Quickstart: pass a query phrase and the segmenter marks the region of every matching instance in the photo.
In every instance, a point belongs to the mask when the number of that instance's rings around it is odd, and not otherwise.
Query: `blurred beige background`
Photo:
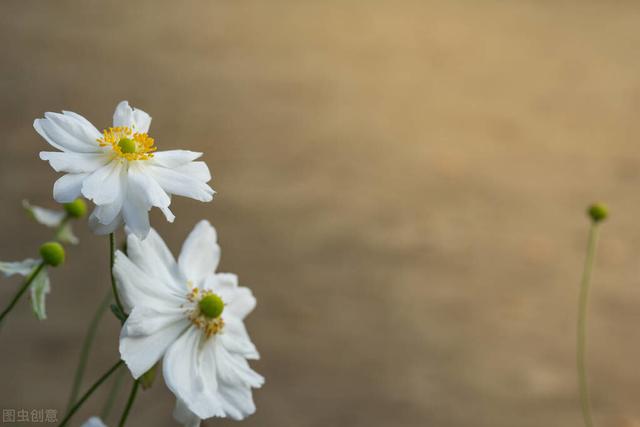
[[[253,366],[268,378],[265,387],[254,394],[259,411],[241,425],[268,427],[380,426],[497,427],[581,426],[574,371],[575,309],[587,227],[583,208],[596,198],[610,203],[613,214],[603,231],[592,296],[589,351],[594,408],[599,426],[640,426],[640,333],[640,222],[640,153],[638,149],[640,98],[640,6],[637,2],[305,0],[72,1],[3,0],[0,4],[0,198],[0,260],[32,257],[46,232],[26,218],[19,204],[23,198],[49,207],[55,174],[37,155],[47,147],[30,124],[46,111],[79,111],[100,128],[110,125],[114,105],[123,98],[154,116],[151,133],[160,149],[184,148],[202,151],[215,176],[216,201],[206,205],[176,197],[173,203],[177,221],[171,226],[155,211],[151,219],[175,251],[197,220],[207,218],[217,226],[223,250],[222,270],[238,273],[243,283],[252,287],[260,302],[247,325],[264,358]],[[46,322],[36,322],[24,300],[0,332],[0,408],[64,408],[85,328],[108,283],[108,240],[90,235],[84,222],[75,226],[83,242],[68,251],[68,264],[54,272]],[[172,426],[173,398],[161,383],[141,395],[133,409],[129,426]],[[108,315],[91,358],[88,381],[92,381],[116,360],[118,322]],[[74,420],[75,426],[102,407],[102,392]],[[2,280],[0,301],[9,301],[19,280]],[[235,421],[215,421],[204,425],[233,426]]]

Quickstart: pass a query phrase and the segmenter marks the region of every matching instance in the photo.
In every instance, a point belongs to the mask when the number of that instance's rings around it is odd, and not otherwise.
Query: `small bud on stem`
[[[63,263],[65,259],[65,252],[63,247],[57,242],[48,242],[41,245],[40,250],[40,254],[44,262],[48,265],[55,267]]]
[[[77,199],[74,201],[63,205],[64,209],[69,216],[73,218],[80,218],[86,215],[87,209],[86,203],[81,199]]]
[[[595,203],[589,207],[587,212],[592,221],[596,223],[603,221],[607,218],[608,214],[608,208],[603,204],[599,203]]]

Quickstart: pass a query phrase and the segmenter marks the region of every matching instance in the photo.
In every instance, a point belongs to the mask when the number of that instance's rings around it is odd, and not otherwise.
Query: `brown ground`
[[[152,134],[161,148],[201,149],[216,178],[217,200],[209,206],[178,198],[174,200],[175,224],[169,225],[155,212],[153,222],[176,250],[197,219],[208,218],[218,227],[223,247],[223,270],[237,272],[258,296],[259,306],[247,324],[264,358],[254,366],[267,377],[267,385],[255,394],[259,412],[242,425],[266,427],[385,426],[499,427],[580,426],[574,370],[574,325],[577,291],[586,235],[585,205],[596,198],[610,202],[613,214],[603,233],[594,284],[589,350],[595,412],[599,426],[630,427],[640,423],[640,336],[639,215],[640,6],[637,2],[323,0],[68,1],[4,0],[0,3],[0,128],[1,260],[33,256],[46,230],[33,226],[20,209],[21,198],[49,206],[54,173],[36,154],[46,146],[30,125],[42,112],[66,109],[82,113],[99,126],[108,126],[115,103],[125,98],[154,115]],[[48,322],[35,321],[23,302],[0,333],[0,408],[64,408],[84,329],[108,285],[107,242],[77,225],[83,245],[69,250],[67,264],[54,274]],[[129,426],[170,426],[173,398],[161,383],[137,401]],[[90,364],[89,380],[95,378],[116,359],[117,321],[107,317]],[[104,397],[99,394],[76,419],[76,424],[98,410]],[[0,301],[8,301],[18,284],[4,280]],[[227,420],[206,425],[237,425]]]

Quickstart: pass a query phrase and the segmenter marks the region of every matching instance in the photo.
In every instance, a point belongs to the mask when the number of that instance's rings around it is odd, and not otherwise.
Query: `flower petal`
[[[212,178],[211,174],[208,167],[205,162],[201,161],[196,161],[179,166],[174,169],[178,172],[194,178],[203,182],[209,182]]]
[[[220,258],[220,248],[217,242],[217,234],[213,226],[207,220],[202,220],[193,229],[183,244],[181,252],[178,261],[181,271],[187,278],[195,283],[199,283],[208,275],[214,272],[218,265]]]
[[[114,202],[107,204],[96,206],[91,215],[93,218],[103,225],[111,224],[121,213],[123,202],[123,195],[119,195],[119,196]]]
[[[174,258],[161,237],[154,229],[151,229],[147,237],[143,240],[134,234],[129,234],[127,241],[127,254],[130,260],[139,268],[148,275],[177,295],[186,295],[189,291],[186,285],[186,279],[181,274]]]
[[[97,216],[97,212],[107,207],[105,205],[100,207],[96,207],[92,213],[89,218],[89,225],[92,231],[96,234],[100,235],[104,235],[109,234],[115,231],[122,223],[122,215],[118,214],[110,223],[105,224],[101,223]]]
[[[124,221],[130,232],[135,234],[142,239],[146,238],[150,230],[149,215],[150,206],[139,191],[134,191],[130,188],[124,201],[122,210]]]
[[[92,125],[87,120],[76,114],[67,112],[63,114],[47,112],[44,119],[36,119],[34,122],[34,128],[48,143],[59,150],[67,152],[90,153],[101,152],[102,150],[97,141],[101,136],[100,132]]]
[[[151,123],[151,117],[144,111],[130,107],[128,101],[121,101],[117,106],[114,113],[113,124],[116,127],[122,126],[129,127],[137,133],[147,133]]]
[[[186,295],[180,295],[172,291],[172,289],[165,286],[158,286],[158,282],[140,269],[125,255],[121,252],[117,251],[115,256],[114,273],[118,287],[119,293],[127,312],[130,312],[133,307],[138,306],[152,307],[158,310],[170,311],[175,308],[186,302]]]
[[[245,287],[239,287],[236,292],[233,300],[228,303],[225,307],[226,310],[236,316],[242,320],[255,308],[256,304],[256,300],[252,293],[250,289]]]
[[[82,187],[82,194],[97,205],[103,205],[112,203],[122,196],[125,188],[125,168],[123,162],[117,161],[113,161],[100,168],[87,177],[83,182]]]
[[[91,418],[81,425],[81,427],[107,427],[102,421],[100,418],[96,417],[91,417]]]
[[[208,202],[212,200],[215,192],[211,187],[197,177],[175,170],[155,165],[149,165],[150,172],[159,185],[168,193],[187,197],[204,202]]]
[[[201,419],[225,415],[220,401],[209,392],[210,382],[215,380],[215,373],[202,371],[202,354],[199,350],[203,336],[202,331],[193,325],[173,343],[166,352],[163,361],[163,374],[166,384],[173,393],[187,404],[189,409]]]
[[[240,355],[247,359],[256,360],[260,358],[259,354],[255,346],[252,342],[246,329],[243,322],[234,316],[224,315],[225,324],[224,333],[219,336],[220,343],[231,353]]]
[[[87,173],[79,173],[75,174],[66,174],[55,181],[53,189],[53,196],[56,201],[60,203],[69,203],[80,197],[81,195],[82,184],[85,178],[90,175]]]
[[[104,166],[109,161],[108,157],[101,153],[86,153],[64,152],[40,152],[40,159],[48,161],[51,167],[57,172],[82,173],[93,172]]]
[[[226,388],[221,384],[232,386],[242,385],[245,387],[260,388],[264,383],[264,378],[259,374],[250,368],[248,363],[245,358],[239,355],[234,355],[228,352],[224,346],[211,343],[210,345],[215,349],[215,359],[217,366],[216,370],[220,384],[219,389]]]
[[[135,163],[134,163],[129,166],[128,176],[130,187],[130,191],[138,191],[144,199],[147,205],[159,207],[163,212],[169,222],[173,222],[175,217],[168,208],[171,202],[170,197],[154,179],[145,173],[144,169]]]
[[[177,397],[175,407],[173,413],[174,419],[180,423],[185,427],[199,427],[201,423],[201,419],[195,414],[189,410],[185,402],[178,398]]]
[[[189,327],[190,322],[184,315],[183,310],[178,307],[172,310],[161,310],[137,305],[131,312],[121,331],[119,348],[121,356],[129,368],[134,378],[138,378],[151,368],[163,355],[168,347]]]
[[[185,150],[170,150],[166,151],[156,152],[151,160],[152,163],[163,167],[174,168],[189,163],[202,156],[202,153]]]
[[[253,399],[251,389],[247,387],[239,385],[231,386],[221,385],[219,392],[219,396],[223,403],[224,409],[228,416],[236,420],[241,420],[254,413],[256,409]]]

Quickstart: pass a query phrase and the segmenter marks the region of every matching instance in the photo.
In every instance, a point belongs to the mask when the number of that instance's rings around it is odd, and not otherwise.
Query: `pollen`
[[[137,133],[128,127],[111,127],[103,131],[103,136],[97,140],[101,147],[111,147],[116,156],[128,160],[147,160],[153,157],[153,152],[157,149],[154,145],[154,139],[149,137],[147,133]]]

